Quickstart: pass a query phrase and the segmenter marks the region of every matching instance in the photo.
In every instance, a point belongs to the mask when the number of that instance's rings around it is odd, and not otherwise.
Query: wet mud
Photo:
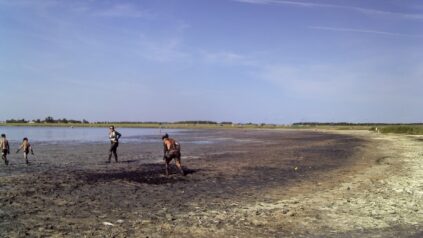
[[[187,176],[180,175],[173,162],[170,176],[165,176],[162,158],[162,146],[159,140],[139,144],[123,143],[118,147],[119,162],[106,163],[108,144],[62,145],[39,144],[34,146],[38,156],[30,159],[30,165],[26,166],[20,155],[12,155],[9,166],[0,165],[0,236],[5,237],[221,237],[319,237],[336,236],[347,237],[380,234],[392,237],[396,234],[413,236],[422,232],[418,224],[414,226],[400,222],[391,226],[370,226],[339,228],[324,223],[333,222],[327,213],[319,209],[334,201],[341,199],[347,201],[346,192],[362,194],[365,189],[360,190],[352,185],[346,191],[325,194],[324,192],[337,190],[340,185],[349,181],[359,171],[364,172],[369,166],[387,166],[391,163],[400,168],[398,163],[390,160],[393,156],[375,150],[381,142],[362,134],[331,133],[314,131],[232,130],[197,130],[181,132],[176,138],[182,145],[182,163]],[[339,210],[332,210],[335,215]]]

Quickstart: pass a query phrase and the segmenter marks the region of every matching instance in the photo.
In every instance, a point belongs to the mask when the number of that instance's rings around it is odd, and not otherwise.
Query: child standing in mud
[[[109,137],[111,144],[109,151],[109,155],[108,162],[109,164],[111,161],[112,154],[114,155],[115,161],[116,162],[118,162],[117,148],[119,144],[119,139],[121,136],[121,134],[115,130],[114,126],[110,126],[109,131]]]
[[[29,139],[25,137],[24,139],[23,137],[23,141],[21,145],[17,151],[16,152],[16,153],[20,153],[19,152],[22,148],[24,152],[24,158],[27,165],[29,164],[28,157],[29,152],[31,152],[32,155],[34,155],[34,153],[32,147],[29,142],[28,140]]]
[[[168,172],[169,164],[173,158],[174,160],[175,158],[176,165],[180,171],[182,175],[185,175],[185,173],[183,169],[182,170],[180,145],[174,139],[170,138],[169,138],[168,134],[166,134],[162,137],[164,149],[164,155],[166,175],[169,175],[169,170]]]
[[[2,158],[4,161],[7,166],[9,163],[7,158],[7,154],[10,154],[9,142],[8,141],[5,134],[1,134],[0,143],[0,147],[2,154]]]

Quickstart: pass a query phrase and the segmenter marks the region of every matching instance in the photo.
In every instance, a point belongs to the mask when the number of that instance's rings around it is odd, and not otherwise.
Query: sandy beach
[[[0,165],[0,236],[5,237],[243,237],[419,237],[423,235],[423,138],[418,136],[386,135],[363,131],[250,130],[194,130],[183,133],[176,139],[190,143],[182,143],[182,163],[188,174],[182,177],[173,165],[171,176],[164,176],[161,142],[126,143],[119,146],[120,163],[106,164],[108,144],[44,144],[34,145],[38,157],[30,159],[30,165],[26,166],[20,154],[10,156],[10,166]]]

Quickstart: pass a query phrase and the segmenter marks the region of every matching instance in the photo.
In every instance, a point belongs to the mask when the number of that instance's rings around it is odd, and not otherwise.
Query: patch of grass
[[[392,126],[387,126],[379,128],[379,131],[382,133],[395,133],[402,134],[419,135],[423,135],[423,125],[396,125]]]
[[[294,125],[288,128],[299,129],[313,129],[332,130],[370,130],[371,127],[369,126],[357,125],[347,125],[343,126],[339,125]]]

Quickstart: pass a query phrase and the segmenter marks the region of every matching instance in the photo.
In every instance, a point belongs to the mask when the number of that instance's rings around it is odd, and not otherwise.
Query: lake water
[[[58,143],[103,143],[108,142],[108,136],[109,128],[83,128],[77,127],[73,128],[69,127],[0,127],[0,134],[5,133],[9,142],[20,142],[24,137],[28,137],[31,142]],[[183,130],[169,129],[157,129],[135,128],[116,128],[116,130],[122,134],[121,142],[135,142],[158,141],[160,140],[162,134],[166,133],[173,134],[177,134]]]

